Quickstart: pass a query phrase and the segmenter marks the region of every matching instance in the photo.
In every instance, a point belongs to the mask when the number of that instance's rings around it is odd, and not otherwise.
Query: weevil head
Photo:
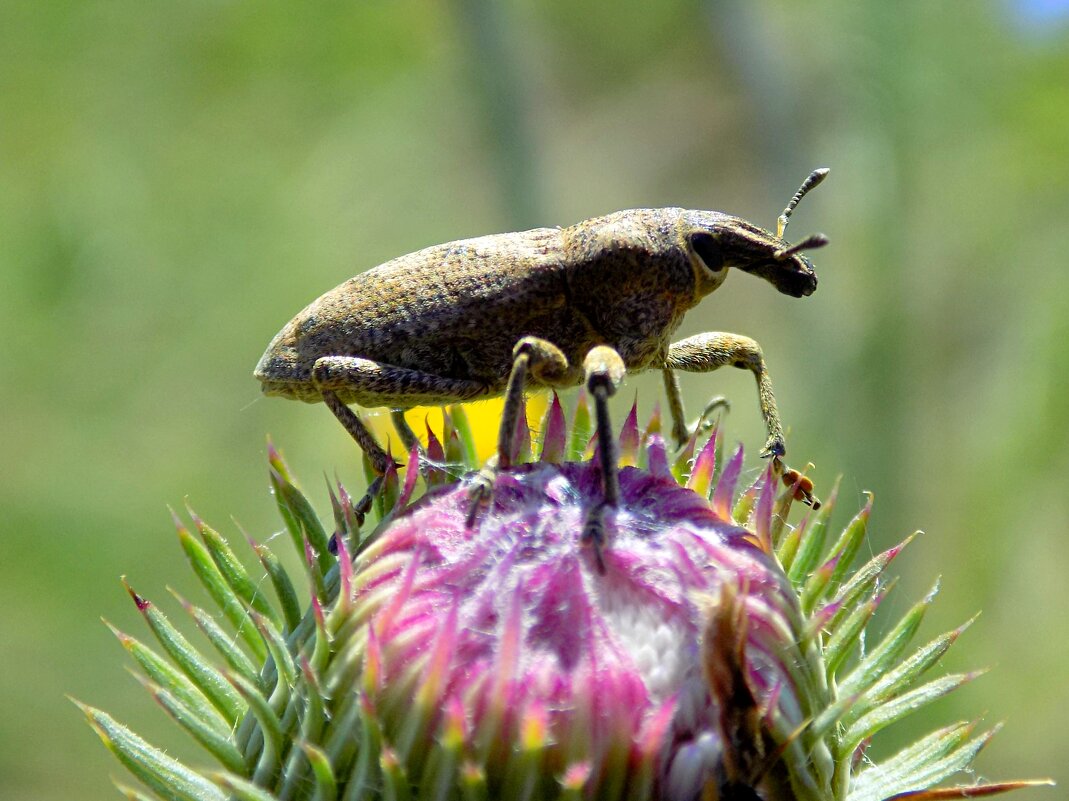
[[[817,278],[812,264],[801,252],[825,246],[828,240],[823,234],[813,234],[792,245],[783,238],[791,216],[801,199],[826,178],[829,172],[828,168],[818,168],[810,173],[790,200],[777,221],[777,234],[772,233],[744,220],[717,212],[692,211],[684,214],[686,246],[697,278],[697,290],[700,295],[706,294],[722,284],[727,267],[735,267],[763,278],[783,293],[796,297],[808,296],[816,290]]]
[[[735,268],[766,279],[782,293],[795,297],[804,297],[813,293],[817,285],[817,277],[810,260],[801,251],[820,247],[828,242],[822,234],[815,234],[793,245],[772,233],[740,218],[713,212],[690,212],[684,238],[697,278],[699,294],[704,295],[716,288],[723,282],[728,268]]]

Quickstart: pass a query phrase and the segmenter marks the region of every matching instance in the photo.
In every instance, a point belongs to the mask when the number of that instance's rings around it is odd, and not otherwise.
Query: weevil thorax
[[[795,297],[808,296],[816,290],[817,278],[810,260],[792,248],[791,244],[771,232],[741,218],[713,211],[691,211],[684,213],[682,235],[695,269],[697,291],[703,296],[716,289],[724,281],[728,268],[735,268],[758,276],[768,281],[782,293]],[[799,244],[815,247],[824,242],[813,239]]]

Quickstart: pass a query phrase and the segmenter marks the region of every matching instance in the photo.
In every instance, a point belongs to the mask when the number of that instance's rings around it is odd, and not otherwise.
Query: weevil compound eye
[[[713,235],[707,232],[699,231],[690,235],[689,239],[691,247],[701,260],[707,269],[713,272],[720,272],[724,267],[724,256],[720,241]]]

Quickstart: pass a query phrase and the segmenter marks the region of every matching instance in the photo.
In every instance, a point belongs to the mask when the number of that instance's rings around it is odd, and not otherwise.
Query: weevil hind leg
[[[358,416],[348,407],[347,402],[354,402],[366,407],[384,406],[393,409],[392,418],[403,443],[408,451],[418,440],[398,410],[420,405],[439,405],[464,402],[487,394],[488,388],[480,382],[464,379],[455,379],[395,366],[357,357],[330,356],[318,359],[313,366],[312,380],[327,405],[369,458],[376,473],[384,473],[389,463],[385,452]]]
[[[377,477],[356,507],[366,514],[383,485],[381,478],[390,466],[391,458],[361,419],[344,401],[354,399],[363,406],[393,406],[392,420],[405,447],[408,452],[418,440],[398,409],[424,404],[433,405],[465,401],[486,394],[486,386],[478,382],[460,379],[453,379],[355,357],[332,356],[318,359],[313,366],[312,379],[324,402],[368,458]]]
[[[375,472],[379,475],[383,475],[389,467],[390,457],[357,414],[346,405],[333,390],[323,389],[322,395],[324,402],[361,449],[368,457]]]
[[[452,378],[359,357],[343,356],[326,356],[316,360],[312,369],[312,382],[320,392],[331,390],[347,403],[356,403],[364,407],[387,407],[393,409],[404,409],[424,405],[441,405],[466,402],[488,394],[490,388],[485,384],[476,380]]]
[[[362,526],[366,516],[384,485],[384,477],[391,460],[389,455],[381,446],[372,433],[354,412],[340,400],[332,390],[323,390],[322,395],[325,403],[367,456],[376,475],[364,495],[354,506],[354,510],[358,525]]]
[[[569,368],[568,360],[562,351],[549,341],[536,337],[528,336],[521,339],[513,349],[513,363],[506,388],[498,437],[497,452],[475,476],[471,485],[469,506],[466,523],[469,528],[473,528],[479,515],[489,504],[492,497],[493,485],[498,472],[511,466],[514,452],[517,425],[524,408],[523,398],[529,375],[543,384],[553,386],[565,381]]]

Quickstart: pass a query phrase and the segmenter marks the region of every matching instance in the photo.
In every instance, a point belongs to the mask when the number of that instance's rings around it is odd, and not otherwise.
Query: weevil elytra
[[[811,173],[779,218],[776,234],[722,212],[673,208],[625,210],[562,228],[544,228],[450,242],[398,257],[354,277],[310,303],[275,336],[254,371],[265,394],[327,404],[381,473],[389,466],[387,454],[347,404],[401,410],[419,405],[442,405],[506,394],[497,459],[475,484],[473,511],[487,500],[495,471],[507,465],[525,386],[568,387],[586,383],[595,401],[597,431],[603,455],[613,447],[606,400],[615,392],[626,372],[661,369],[667,389],[674,437],[681,445],[689,435],[675,371],[706,372],[728,365],[750,370],[756,377],[760,409],[769,434],[763,452],[782,470],[785,441],[761,347],[751,338],[728,333],[704,333],[672,344],[669,339],[687,312],[723,283],[731,267],[765,278],[782,293],[798,298],[812,294],[818,282],[811,263],[801,252],[827,244],[819,233],[792,245],[783,238],[788,220],[799,200],[828,174],[823,168]],[[586,538],[600,543],[602,514],[616,503],[615,459],[602,458],[605,502],[592,513]]]

